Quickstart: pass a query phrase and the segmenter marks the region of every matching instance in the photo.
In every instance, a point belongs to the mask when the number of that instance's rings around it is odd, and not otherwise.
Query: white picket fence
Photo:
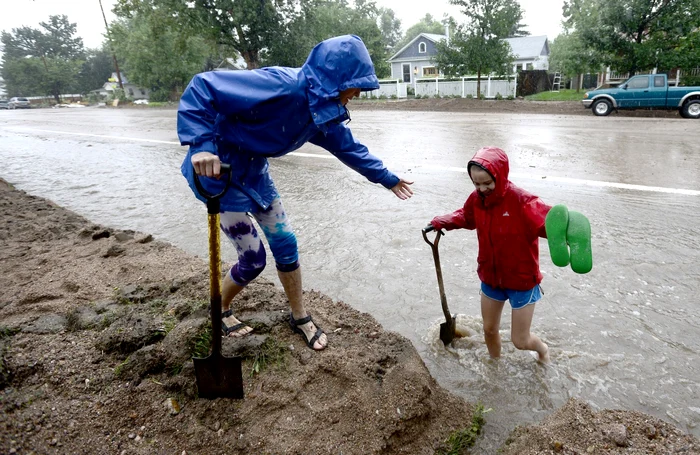
[[[408,88],[412,87],[415,95],[423,98],[428,97],[477,97],[477,76],[469,76],[454,80],[447,80],[443,78],[421,78],[412,83],[404,83],[399,80],[380,80],[380,89],[361,93],[361,97],[368,98],[396,98],[400,99],[408,97]],[[511,96],[515,97],[517,88],[517,73],[507,78],[486,76],[481,78],[481,93],[487,98],[495,98],[499,95],[504,98]]]

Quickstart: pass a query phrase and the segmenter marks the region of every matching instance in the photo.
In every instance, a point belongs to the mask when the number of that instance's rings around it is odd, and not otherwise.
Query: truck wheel
[[[612,111],[612,105],[609,100],[604,99],[595,101],[592,107],[593,113],[597,116],[605,116],[609,115]]]
[[[692,119],[696,119],[700,118],[700,100],[695,99],[690,101],[686,102],[682,108],[681,113],[683,117]]]

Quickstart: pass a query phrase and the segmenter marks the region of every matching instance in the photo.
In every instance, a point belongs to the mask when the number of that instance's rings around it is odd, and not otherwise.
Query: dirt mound
[[[0,180],[0,250],[2,299],[0,303],[0,404],[0,453],[181,454],[244,453],[435,453],[454,431],[471,428],[473,406],[443,390],[433,379],[408,339],[385,330],[371,317],[313,291],[304,294],[315,320],[329,334],[330,348],[314,354],[288,326],[288,304],[282,291],[262,279],[248,287],[239,299],[237,313],[255,328],[255,336],[224,340],[225,355],[242,354],[246,400],[198,400],[191,356],[207,354],[211,338],[208,314],[208,271],[206,262],[143,234],[100,227],[47,201],[16,191]]]

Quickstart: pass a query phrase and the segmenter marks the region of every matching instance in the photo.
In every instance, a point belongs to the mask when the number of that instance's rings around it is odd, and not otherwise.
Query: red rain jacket
[[[493,147],[484,147],[477,152],[470,162],[469,167],[475,163],[487,170],[495,180],[496,186],[495,190],[485,197],[476,191],[472,192],[462,208],[450,214],[436,217],[430,222],[435,229],[476,229],[479,246],[477,271],[480,279],[491,287],[524,291],[532,289],[542,281],[542,275],[539,268],[539,237],[546,238],[545,227],[545,218],[551,207],[543,202],[536,196],[518,187],[508,180],[509,168],[508,158],[503,150]]]

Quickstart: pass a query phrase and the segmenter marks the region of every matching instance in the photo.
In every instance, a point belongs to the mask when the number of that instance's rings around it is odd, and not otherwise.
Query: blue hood
[[[363,91],[375,90],[379,88],[378,80],[369,54],[360,37],[353,35],[344,35],[323,41],[312,50],[301,70],[307,81],[309,106],[315,125],[321,125],[340,116],[338,98],[341,91],[350,88],[358,88]]]

